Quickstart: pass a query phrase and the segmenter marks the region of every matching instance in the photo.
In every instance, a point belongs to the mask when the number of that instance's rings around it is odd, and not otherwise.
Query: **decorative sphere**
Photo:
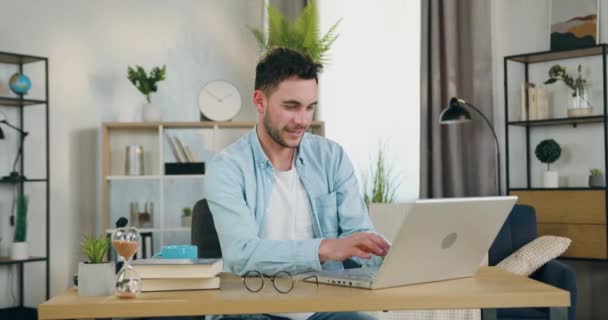
[[[29,78],[25,75],[23,74],[16,73],[11,76],[9,81],[10,89],[15,93],[19,95],[23,95],[27,93],[31,87],[31,82]]]

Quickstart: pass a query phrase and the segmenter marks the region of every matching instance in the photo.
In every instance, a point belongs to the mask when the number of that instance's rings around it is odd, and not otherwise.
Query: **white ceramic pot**
[[[95,264],[80,262],[78,266],[78,296],[109,296],[114,294],[115,280],[114,281],[115,273],[115,266],[114,262],[108,262]]]
[[[144,122],[160,122],[162,117],[162,113],[160,108],[161,107],[155,104],[144,104],[143,107],[142,114],[142,118]]]
[[[11,259],[14,260],[24,260],[29,258],[28,249],[28,243],[26,242],[13,242],[11,245]]]
[[[546,188],[558,188],[558,172],[556,171],[545,171],[543,175],[543,186]]]
[[[181,219],[181,226],[184,227],[191,227],[192,216],[182,216]]]

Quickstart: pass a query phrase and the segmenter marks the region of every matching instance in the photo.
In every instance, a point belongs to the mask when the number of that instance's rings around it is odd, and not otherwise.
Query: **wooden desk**
[[[105,297],[79,297],[74,288],[39,305],[39,319],[63,319],[129,317],[229,314],[356,311],[401,310],[484,308],[484,317],[495,317],[495,308],[535,307],[551,307],[552,319],[567,320],[567,308],[570,304],[569,292],[523,277],[514,275],[495,268],[483,267],[476,277],[378,290],[358,289],[298,282],[290,294],[279,294],[268,281],[263,290],[257,293],[250,293],[244,288],[240,278],[232,275],[222,275],[222,290],[167,292],[152,292],[142,293],[134,300],[120,299],[113,296]]]

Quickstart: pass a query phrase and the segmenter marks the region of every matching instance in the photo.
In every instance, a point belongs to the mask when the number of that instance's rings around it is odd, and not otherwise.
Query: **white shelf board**
[[[205,175],[203,174],[197,174],[193,175],[164,175],[164,178],[167,179],[199,179],[205,177]]]
[[[160,232],[164,230],[160,228],[139,228],[137,229],[139,233],[156,232]],[[117,229],[113,228],[111,229],[106,229],[106,233],[112,233]]]
[[[191,228],[189,227],[170,227],[166,228],[162,231],[169,232],[190,232],[191,230]]]
[[[119,181],[138,180],[156,180],[160,179],[160,175],[145,175],[143,176],[106,176],[106,180],[113,181]]]

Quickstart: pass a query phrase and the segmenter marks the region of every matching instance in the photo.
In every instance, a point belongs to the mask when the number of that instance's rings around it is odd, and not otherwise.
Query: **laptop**
[[[377,289],[444,280],[471,277],[477,272],[481,263],[517,200],[517,196],[500,196],[498,197],[479,197],[418,200],[410,203],[393,204],[392,209],[401,210],[404,217],[392,236],[392,245],[381,266],[373,268],[361,268],[341,270],[329,270],[316,273],[319,283],[370,289]],[[306,279],[314,282],[314,279]]]

